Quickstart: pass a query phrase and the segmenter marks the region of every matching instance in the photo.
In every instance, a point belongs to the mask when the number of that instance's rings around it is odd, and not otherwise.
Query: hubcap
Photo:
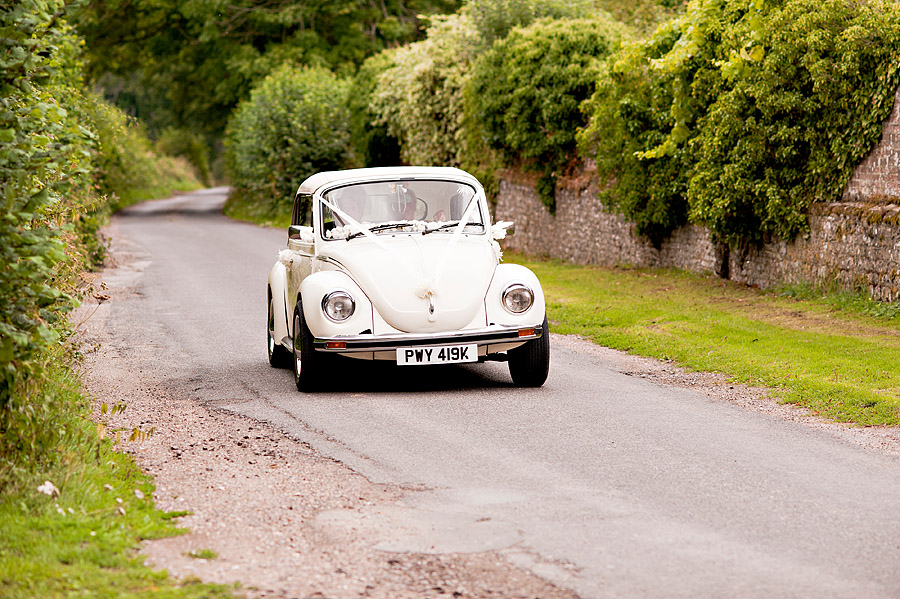
[[[271,298],[270,297],[268,308],[267,320],[268,348],[269,355],[271,356],[275,349],[274,328],[274,312]]]
[[[299,377],[301,370],[301,348],[300,325],[299,318],[294,318],[294,332],[293,347],[294,367],[295,377]]]

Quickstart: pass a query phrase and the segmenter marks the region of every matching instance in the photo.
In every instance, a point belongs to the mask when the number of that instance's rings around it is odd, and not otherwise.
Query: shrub
[[[0,172],[3,200],[0,208],[0,352],[0,457],[5,459],[16,445],[20,427],[29,421],[29,401],[22,394],[27,382],[38,378],[41,371],[38,356],[59,339],[53,326],[60,314],[73,307],[73,299],[52,284],[68,260],[60,220],[67,202],[75,202],[68,194],[77,188],[90,188],[87,169],[89,133],[72,118],[58,98],[70,98],[79,81],[60,59],[77,46],[77,40],[65,23],[50,16],[63,8],[63,0],[24,0],[14,7],[0,10],[0,27],[4,32],[4,55],[0,67]]]
[[[253,90],[249,99],[241,103],[230,119],[226,132],[226,169],[235,190],[234,195],[240,201],[265,207],[272,210],[289,208],[295,190],[306,177],[319,171],[341,168],[349,157],[349,112],[346,106],[349,84],[323,68],[299,68],[287,64],[271,74]]]
[[[118,108],[87,92],[79,103],[80,117],[88,123],[93,133],[95,151],[92,159],[93,175],[98,191],[107,195],[111,208],[120,208],[140,201],[168,195],[174,189],[192,189],[201,186],[186,159],[156,154],[142,126]]]
[[[567,20],[541,20],[525,28],[513,29],[506,38],[496,41],[491,49],[475,62],[470,83],[472,120],[487,145],[497,150],[508,164],[522,159],[524,168],[542,172],[542,196],[551,208],[556,174],[574,155],[576,130],[587,123],[578,106],[593,93],[599,72],[599,60],[616,48],[628,33],[624,26],[604,16],[589,19]]]
[[[388,134],[399,140],[402,159],[408,163],[427,165],[461,166],[461,149],[464,145],[464,108],[463,91],[479,42],[478,33],[471,19],[463,14],[444,17],[436,17],[425,40],[397,49],[393,56],[393,65],[380,75],[373,98],[373,110],[377,117],[374,124],[386,127]]]
[[[659,60],[671,52],[680,35],[679,22],[664,25],[648,40],[627,44],[603,65],[594,94],[581,108],[589,119],[588,126],[576,135],[581,156],[594,160],[600,178],[611,181],[612,185],[599,193],[604,204],[616,207],[635,224],[638,234],[645,236],[658,246],[672,230],[687,221],[686,191],[690,162],[683,146],[671,145],[668,152],[648,156],[648,152],[664,143],[675,122],[671,111],[675,82],[671,74],[652,67],[653,61]]]
[[[479,35],[481,43],[486,50],[494,41],[506,37],[513,28],[527,26],[539,19],[547,17],[556,19],[584,17],[597,12],[594,0],[467,0],[462,10],[472,21]]]

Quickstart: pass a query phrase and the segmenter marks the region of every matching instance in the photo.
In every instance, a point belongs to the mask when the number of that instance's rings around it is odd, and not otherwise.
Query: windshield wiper
[[[429,228],[424,231],[422,235],[434,232],[434,231],[443,230],[451,228],[458,226],[459,221],[452,221],[433,228]],[[463,227],[474,226],[478,226],[483,228],[485,226],[480,223],[466,223]]]
[[[407,226],[411,226],[411,223],[404,221],[402,222],[395,222],[385,223],[365,228],[369,232],[377,232],[397,228],[401,228]],[[347,241],[365,234],[365,231],[360,230],[346,237]]]

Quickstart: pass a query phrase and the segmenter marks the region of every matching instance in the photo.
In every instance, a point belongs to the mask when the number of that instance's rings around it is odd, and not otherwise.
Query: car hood
[[[382,234],[375,240],[368,238],[331,242],[320,254],[336,260],[361,287],[384,320],[392,327],[402,332],[421,333],[457,330],[469,324],[484,305],[484,299],[498,261],[490,245],[483,236],[462,236],[453,241],[450,233],[435,233],[430,235],[404,234],[390,236]]]

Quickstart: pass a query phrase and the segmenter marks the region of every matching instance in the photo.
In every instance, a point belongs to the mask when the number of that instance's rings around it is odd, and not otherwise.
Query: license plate
[[[467,345],[460,345],[413,348],[401,348],[396,350],[397,360],[397,365],[416,365],[476,362],[478,358],[477,344],[469,344]]]

